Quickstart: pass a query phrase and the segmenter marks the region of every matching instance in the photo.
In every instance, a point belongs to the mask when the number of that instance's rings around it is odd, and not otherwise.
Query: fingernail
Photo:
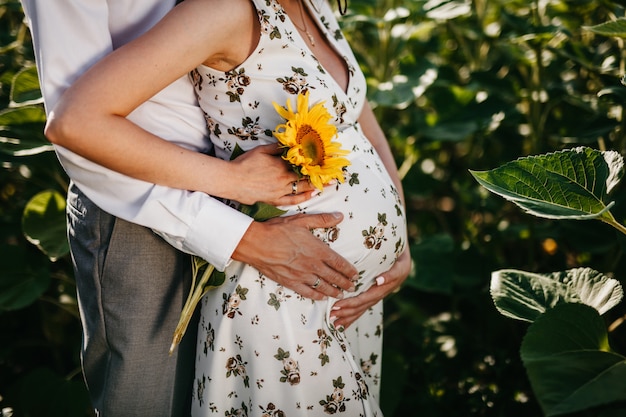
[[[338,181],[335,179],[330,180],[327,184],[328,185],[336,185]]]
[[[334,217],[338,219],[342,217],[342,214],[338,212],[334,212],[332,213],[333,217]]]
[[[358,274],[357,274],[355,275],[351,278],[352,283],[353,282],[354,283],[358,282],[359,278],[360,278]]]
[[[356,291],[356,288],[353,284],[348,290],[349,292],[353,292]]]
[[[337,318],[336,316],[330,316],[329,321],[330,319],[330,321],[332,325]]]
[[[384,276],[380,276],[376,278],[376,284],[379,286],[384,284],[385,283],[385,279]]]
[[[338,306],[334,306],[330,309],[333,311],[337,311],[341,309],[342,308]]]
[[[339,300],[343,299],[344,297],[344,296],[343,292],[340,292],[335,298]]]

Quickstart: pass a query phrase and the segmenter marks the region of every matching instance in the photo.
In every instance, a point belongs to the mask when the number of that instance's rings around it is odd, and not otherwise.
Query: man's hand
[[[335,317],[334,324],[336,328],[342,327],[347,328],[363,314],[368,309],[377,303],[391,293],[398,290],[409,274],[411,267],[411,257],[408,249],[405,249],[391,269],[379,277],[376,284],[363,293],[355,297],[347,298],[336,302],[333,307],[332,317]]]
[[[335,252],[311,233],[311,229],[332,227],[340,223],[343,217],[340,213],[326,213],[324,214],[301,214],[292,216],[275,218],[264,222],[253,222],[232,255],[233,259],[246,263],[256,268],[262,273],[278,283],[308,298],[320,300],[326,297],[342,298],[342,290],[354,291],[358,272],[353,265]]]

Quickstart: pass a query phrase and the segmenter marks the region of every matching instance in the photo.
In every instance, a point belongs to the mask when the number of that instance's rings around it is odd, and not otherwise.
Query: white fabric
[[[251,223],[251,219],[203,193],[172,189],[129,178],[91,162],[61,147],[55,147],[57,154],[62,165],[70,177],[91,200],[104,210],[120,218],[151,228],[171,244],[182,251],[203,257],[222,271],[229,262],[232,253]],[[42,91],[47,111],[51,110],[66,88],[90,66],[112,50],[142,34],[159,20],[174,6],[175,0],[21,0],[32,34]],[[185,147],[199,151],[206,151],[210,145],[206,137],[206,125],[202,114],[198,107],[189,80],[184,76],[132,113],[129,118],[150,132]]]

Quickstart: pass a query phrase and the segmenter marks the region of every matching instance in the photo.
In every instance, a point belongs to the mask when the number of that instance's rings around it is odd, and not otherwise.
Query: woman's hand
[[[331,316],[335,318],[333,323],[336,328],[347,328],[353,323],[368,309],[393,292],[397,291],[408,276],[411,268],[411,257],[408,249],[405,249],[391,269],[377,278],[377,283],[360,295],[340,300],[334,304]]]
[[[281,158],[282,151],[277,144],[271,144],[256,147],[239,156],[231,162],[234,174],[229,180],[234,186],[230,187],[233,195],[226,197],[244,204],[252,204],[260,201],[274,206],[299,204],[311,198],[314,187],[305,179],[299,179],[297,174],[290,167],[288,163]]]

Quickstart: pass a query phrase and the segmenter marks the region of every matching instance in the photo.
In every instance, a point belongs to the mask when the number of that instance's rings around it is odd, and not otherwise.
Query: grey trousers
[[[101,417],[180,417],[189,415],[194,369],[197,321],[191,323],[181,344],[170,358],[168,352],[176,325],[191,283],[190,258],[169,245],[149,229],[121,220],[102,211],[79,191],[75,185],[71,185],[68,195],[68,231],[83,329],[82,362],[85,380],[97,415]]]

